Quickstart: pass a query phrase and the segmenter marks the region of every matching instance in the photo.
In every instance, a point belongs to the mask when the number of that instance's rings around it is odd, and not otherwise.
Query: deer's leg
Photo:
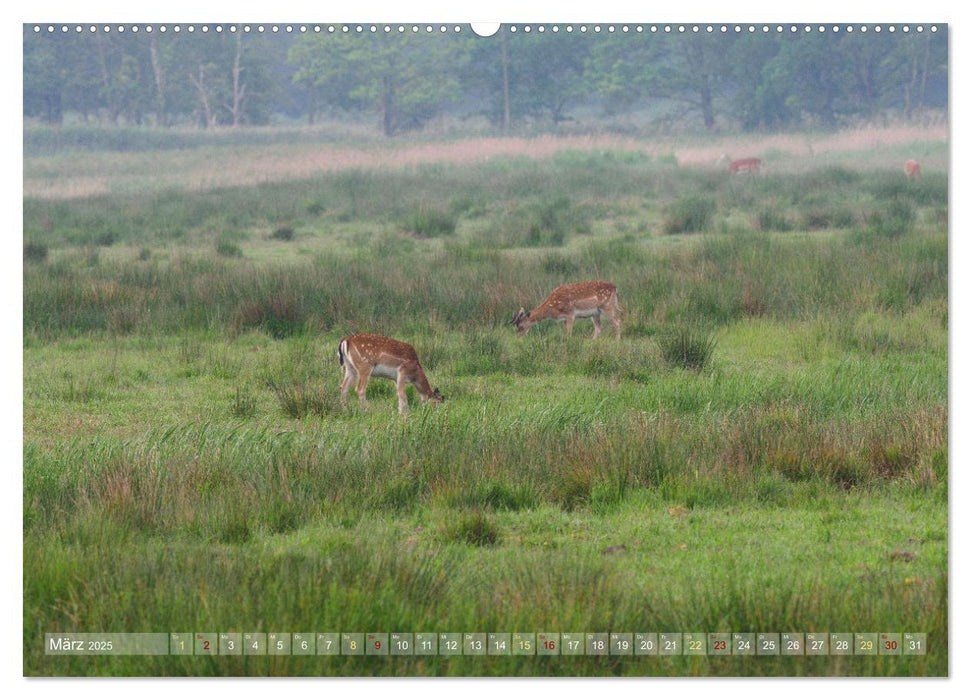
[[[616,338],[620,340],[620,323],[618,318],[619,314],[619,303],[615,295],[609,304],[603,309],[603,313],[605,314],[610,322],[615,328],[616,334]]]
[[[574,318],[572,315],[568,315],[564,321],[565,333],[567,336],[571,336],[574,322]]]
[[[368,367],[362,369],[358,374],[356,392],[363,408],[368,408],[368,403],[366,399],[366,387],[369,381],[370,375],[373,368]]]
[[[400,368],[397,375],[396,383],[398,398],[398,407],[399,413],[404,414],[408,413],[408,407],[406,391],[406,387],[405,372]]]
[[[616,337],[619,341],[621,330],[620,323],[617,317],[615,312],[613,313],[608,312],[607,317],[610,322],[614,327],[616,332]]]
[[[340,390],[340,404],[342,408],[346,408],[347,400],[347,395],[352,384],[357,374],[356,372],[349,363],[345,363],[344,370],[344,376]]]
[[[591,317],[593,322],[594,326],[593,338],[597,338],[602,331],[603,328],[599,313]]]

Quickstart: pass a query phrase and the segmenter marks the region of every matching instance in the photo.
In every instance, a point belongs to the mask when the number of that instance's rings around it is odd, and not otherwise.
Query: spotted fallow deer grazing
[[[441,403],[445,399],[438,389],[431,388],[413,347],[409,344],[379,335],[367,334],[357,334],[341,339],[338,348],[339,363],[344,370],[344,377],[341,387],[341,405],[346,408],[347,396],[352,382],[357,381],[356,392],[363,407],[367,408],[366,387],[372,376],[389,378],[396,381],[399,413],[407,413],[408,407],[405,389],[407,384],[412,384],[416,389],[422,402]]]
[[[911,159],[906,161],[904,168],[906,174],[909,179],[919,179],[921,175],[921,171],[919,163],[915,160]]]
[[[575,318],[591,318],[594,325],[594,339],[602,332],[601,313],[606,317],[616,329],[616,337],[620,339],[619,304],[615,285],[605,281],[590,281],[561,286],[555,289],[542,304],[527,313],[523,307],[515,314],[511,322],[517,329],[517,334],[521,336],[527,332],[530,327],[543,320],[552,320],[564,323],[566,334],[570,336]]]
[[[729,173],[736,174],[744,172],[755,174],[760,173],[762,166],[762,161],[758,158],[746,158],[744,159],[734,160],[729,163],[728,169]]]

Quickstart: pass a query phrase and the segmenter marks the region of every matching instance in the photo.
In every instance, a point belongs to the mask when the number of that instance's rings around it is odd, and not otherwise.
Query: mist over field
[[[601,675],[940,676],[948,674],[948,165],[947,30],[854,34],[598,35],[507,28],[491,40],[461,32],[286,35],[222,33],[38,32],[24,26],[23,366],[24,673],[28,675]],[[926,655],[718,656],[49,656],[40,648],[46,632],[915,632],[927,634]],[[426,406],[411,386],[405,415],[391,380],[373,377],[364,409],[353,392],[341,407],[338,343],[355,332],[385,335],[411,344],[444,403]],[[621,334],[577,317],[571,336],[550,320],[517,337],[514,313],[535,310],[558,285],[604,279],[617,287]]]

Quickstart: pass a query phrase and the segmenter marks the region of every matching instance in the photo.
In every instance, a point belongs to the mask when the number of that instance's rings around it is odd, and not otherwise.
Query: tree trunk
[[[918,56],[914,54],[911,61],[911,71],[910,82],[904,85],[904,109],[905,117],[908,121],[912,118],[913,102],[913,94],[916,86],[918,73]]]
[[[58,85],[52,85],[48,91],[46,102],[46,123],[52,125],[61,125],[63,122],[62,97],[59,83]]]
[[[157,35],[152,34],[150,39],[149,48],[156,89],[156,121],[159,126],[168,126],[168,118],[166,106],[165,85],[164,77],[158,50],[157,39]]]
[[[315,124],[315,120],[317,108],[317,97],[316,90],[311,86],[309,93],[308,116],[308,125],[312,126]]]
[[[931,38],[930,34],[927,34],[925,41],[925,50],[923,60],[922,72],[920,89],[919,108],[921,112],[923,111],[928,68],[927,68],[929,57],[930,42]]]
[[[705,83],[700,90],[700,105],[705,127],[709,130],[713,129],[715,124],[715,118],[712,95],[709,85]]]
[[[393,135],[394,131],[394,81],[389,77],[383,78],[382,105],[382,111],[383,131],[384,135],[389,137]]]
[[[209,98],[205,88],[205,69],[203,64],[200,64],[198,78],[190,73],[189,78],[190,82],[197,88],[199,94],[200,104],[204,121],[204,128],[213,128],[215,125],[215,117],[210,107]]]
[[[98,53],[100,67],[105,100],[108,112],[108,120],[110,124],[116,125],[119,113],[116,97],[112,88],[105,46],[105,36],[100,32],[95,32],[95,36]]]
[[[231,107],[227,105],[232,117],[232,126],[235,128],[239,126],[242,121],[242,105],[245,94],[246,87],[245,83],[240,85],[242,49],[242,34],[237,32],[236,39],[236,52],[233,67],[233,102]]]
[[[874,107],[873,92],[873,66],[865,55],[862,59],[860,69],[860,76],[863,89],[863,106],[865,115],[869,118],[872,117],[875,111]]]

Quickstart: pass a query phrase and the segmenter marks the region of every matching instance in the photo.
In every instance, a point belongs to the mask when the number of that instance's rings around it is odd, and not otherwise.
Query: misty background
[[[393,136],[421,131],[511,134],[608,132],[625,134],[783,131],[924,120],[948,106],[947,28],[883,27],[881,32],[841,31],[763,30],[693,32],[629,31],[601,29],[545,25],[506,25],[492,38],[479,37],[467,26],[425,25],[376,25],[377,31],[323,27],[259,32],[229,31],[234,25],[194,25],[194,30],[126,25],[125,30],[56,25],[53,31],[24,24],[24,115],[26,124],[213,129],[254,125],[288,125],[334,122],[366,128],[378,136]]]

